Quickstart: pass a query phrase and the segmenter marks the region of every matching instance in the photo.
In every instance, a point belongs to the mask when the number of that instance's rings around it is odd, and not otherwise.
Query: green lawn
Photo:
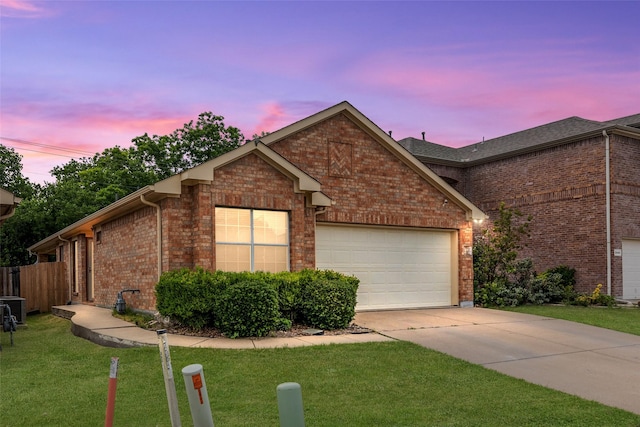
[[[538,386],[405,342],[391,342],[262,350],[226,350],[171,348],[171,353],[183,426],[192,425],[181,370],[185,366],[196,362],[203,365],[216,426],[279,426],[275,389],[279,383],[291,381],[301,383],[307,426],[601,426],[640,426],[640,416]],[[120,357],[120,365],[114,426],[171,426],[158,348],[113,349],[102,347],[71,335],[69,321],[48,315],[28,317],[28,328],[19,330],[15,336],[15,347],[9,347],[9,334],[0,334],[3,350],[0,354],[0,426],[96,426],[104,424],[110,360],[112,356]]]
[[[637,335],[640,335],[640,309],[636,307],[623,308],[568,306],[540,306],[529,305],[504,309],[506,310],[568,320]]]

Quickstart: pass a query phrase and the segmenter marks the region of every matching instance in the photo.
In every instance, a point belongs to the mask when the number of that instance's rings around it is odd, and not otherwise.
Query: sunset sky
[[[351,2],[87,1],[40,1],[0,0],[0,144],[15,148],[23,157],[23,173],[35,182],[53,181],[48,172],[54,166],[116,145],[127,147],[136,135],[167,134],[207,110],[225,117],[225,124],[239,127],[247,138],[262,131],[273,131],[346,99],[395,139],[425,134],[429,141],[451,146],[461,146],[573,116],[600,121],[640,113],[640,2],[514,2],[356,1]]]

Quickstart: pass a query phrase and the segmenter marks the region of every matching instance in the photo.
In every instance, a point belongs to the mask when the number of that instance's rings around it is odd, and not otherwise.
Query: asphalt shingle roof
[[[424,159],[442,160],[452,162],[473,162],[505,155],[512,152],[518,152],[580,135],[608,128],[614,125],[634,127],[640,127],[640,114],[638,114],[603,122],[593,121],[574,116],[569,118],[481,142],[458,148],[453,148],[416,138],[405,138],[398,142],[416,157]]]

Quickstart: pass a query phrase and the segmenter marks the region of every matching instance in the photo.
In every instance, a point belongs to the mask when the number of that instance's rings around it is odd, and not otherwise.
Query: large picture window
[[[276,272],[289,270],[289,237],[288,216],[287,212],[215,207],[216,264],[216,268],[225,271],[255,271]]]

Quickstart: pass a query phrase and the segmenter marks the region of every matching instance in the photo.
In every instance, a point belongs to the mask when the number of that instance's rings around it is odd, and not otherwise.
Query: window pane
[[[215,224],[216,242],[247,243],[251,243],[251,211],[245,209],[215,208]]]
[[[262,271],[275,273],[283,271],[288,271],[288,247],[278,246],[256,246],[254,248],[254,271]]]
[[[235,272],[247,271],[251,271],[251,254],[250,256],[251,248],[247,245],[216,245],[216,267],[218,270]]]
[[[260,211],[256,210],[254,213],[254,244],[288,244],[288,215],[286,212]]]

